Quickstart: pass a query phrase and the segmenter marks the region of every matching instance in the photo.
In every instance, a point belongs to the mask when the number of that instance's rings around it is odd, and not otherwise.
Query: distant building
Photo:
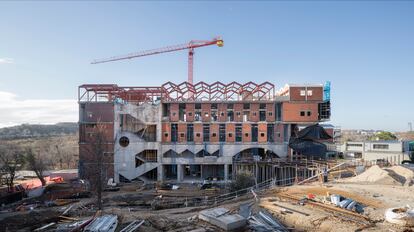
[[[349,141],[344,143],[341,147],[341,151],[344,155],[349,157],[360,158],[366,161],[371,161],[379,159],[383,159],[391,161],[395,163],[400,163],[404,160],[409,160],[409,152],[413,151],[413,146],[410,147],[410,141],[404,141],[392,140],[390,141]]]

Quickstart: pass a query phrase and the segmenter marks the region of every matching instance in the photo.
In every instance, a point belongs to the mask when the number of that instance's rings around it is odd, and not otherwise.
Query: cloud
[[[76,122],[78,119],[78,105],[76,100],[72,100],[60,99],[56,100],[42,99],[21,99],[13,93],[0,91],[0,128],[3,127],[18,125],[23,123],[38,124],[52,124],[60,122]]]
[[[14,59],[10,58],[0,58],[0,64],[13,64],[14,63]]]

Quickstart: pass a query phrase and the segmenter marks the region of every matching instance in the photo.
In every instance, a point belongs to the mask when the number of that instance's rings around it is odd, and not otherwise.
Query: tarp
[[[292,138],[289,143],[289,147],[293,149],[295,151],[303,155],[307,156],[311,156],[324,158],[327,151],[327,149],[326,145],[319,142],[314,141],[310,140],[305,140],[294,138]]]
[[[296,137],[291,137],[289,141],[289,147],[295,151],[303,155],[317,157],[321,158],[325,158],[326,153],[327,149],[326,145],[318,141],[322,140],[331,139],[332,137],[326,132],[324,128],[317,124],[314,124],[303,129],[298,132]]]
[[[297,137],[298,139],[309,140],[322,140],[331,139],[332,137],[327,133],[323,127],[318,124],[314,124],[314,125],[309,126],[299,131]]]

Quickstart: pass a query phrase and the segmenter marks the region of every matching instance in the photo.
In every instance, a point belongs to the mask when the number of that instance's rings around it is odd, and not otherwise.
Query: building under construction
[[[269,82],[258,84],[250,82],[244,84],[233,82],[226,84],[219,82],[211,84],[200,82],[193,84],[186,82],[179,84],[168,82],[161,86],[153,87],[122,87],[115,85],[83,85],[79,87],[79,125],[80,151],[79,172],[81,177],[88,178],[96,167],[97,137],[103,138],[99,154],[104,156],[101,161],[104,165],[104,174],[107,179],[112,178],[117,182],[137,179],[148,181],[198,182],[205,179],[230,180],[239,170],[255,171],[261,181],[278,175],[272,165],[264,165],[262,169],[255,170],[255,163],[270,163],[282,159],[293,163],[299,156],[288,147],[289,138],[301,127],[329,120],[330,116],[330,85],[286,85],[278,90]]]

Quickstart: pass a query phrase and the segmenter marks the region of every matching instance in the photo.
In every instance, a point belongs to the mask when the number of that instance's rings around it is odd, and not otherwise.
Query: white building
[[[400,164],[404,160],[408,160],[409,158],[410,147],[409,146],[409,141],[403,141],[393,140],[391,141],[349,141],[344,143],[341,147],[341,151],[345,156],[364,159],[362,160],[367,161],[371,161],[379,159],[383,159],[387,160],[391,162]]]

